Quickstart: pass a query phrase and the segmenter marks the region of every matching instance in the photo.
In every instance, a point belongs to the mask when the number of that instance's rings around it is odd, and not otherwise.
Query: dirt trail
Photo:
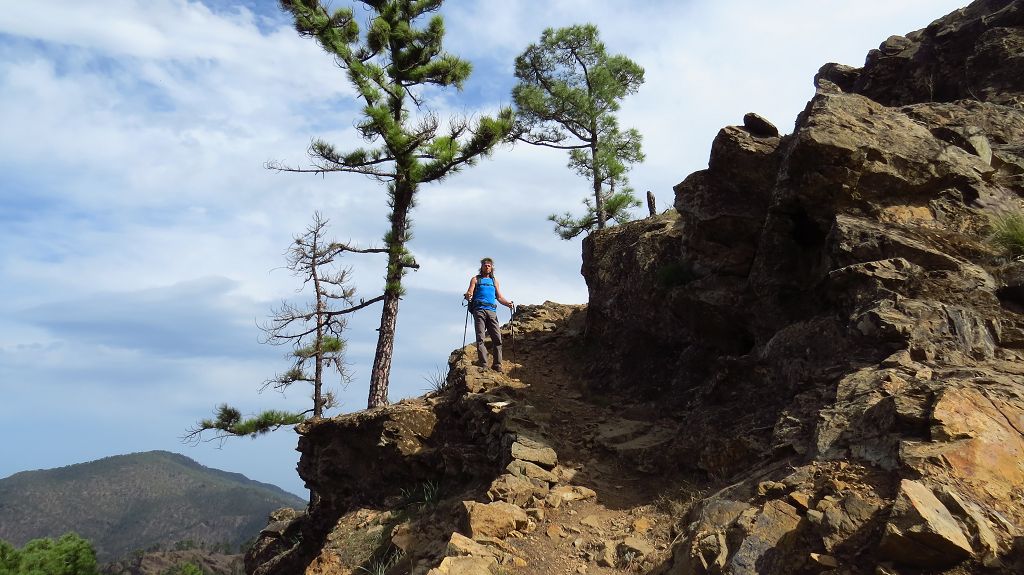
[[[663,494],[673,492],[672,482],[661,475],[647,474],[642,468],[645,454],[669,442],[678,430],[653,421],[650,407],[634,402],[630,397],[588,394],[581,378],[581,336],[585,310],[578,306],[545,306],[524,310],[511,325],[505,325],[507,384],[515,388],[517,400],[529,406],[530,419],[549,445],[558,453],[560,465],[572,476],[569,483],[590,488],[597,493],[596,499],[568,502],[557,508],[545,510],[544,519],[535,531],[508,542],[528,564],[518,572],[537,573],[645,573],[660,563],[670,544],[672,518],[668,512],[675,503]],[[515,358],[512,357],[510,327],[516,327]],[[470,345],[467,355],[476,357]]]

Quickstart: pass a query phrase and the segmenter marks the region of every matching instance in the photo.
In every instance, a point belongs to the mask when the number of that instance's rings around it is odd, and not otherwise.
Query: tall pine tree
[[[369,20],[362,28],[351,6],[332,10],[318,0],[281,0],[281,6],[292,14],[298,33],[315,39],[346,72],[364,107],[356,127],[362,138],[377,146],[342,152],[327,142],[315,140],[309,150],[313,165],[308,169],[271,165],[285,171],[322,173],[349,172],[370,176],[386,186],[390,210],[388,231],[383,235],[387,261],[379,335],[371,374],[368,408],[387,404],[389,379],[403,278],[408,268],[417,266],[407,246],[411,236],[410,212],[421,184],[438,181],[487,154],[512,130],[513,118],[511,109],[503,109],[494,117],[483,117],[475,122],[456,117],[443,125],[425,103],[425,87],[461,87],[472,71],[470,63],[443,51],[444,22],[437,13],[444,0],[361,0]]]
[[[637,91],[644,80],[644,69],[623,55],[608,55],[595,26],[588,24],[544,31],[538,44],[532,44],[515,60],[515,75],[519,81],[511,93],[517,108],[517,139],[531,144],[568,150],[570,155],[569,167],[590,180],[593,195],[584,201],[588,211],[578,219],[567,213],[563,216],[550,216],[560,236],[567,239],[594,228],[604,228],[608,220],[622,221],[628,218],[628,209],[640,205],[624,176],[630,165],[642,161],[641,136],[636,129],[620,130],[615,114],[621,99]]]

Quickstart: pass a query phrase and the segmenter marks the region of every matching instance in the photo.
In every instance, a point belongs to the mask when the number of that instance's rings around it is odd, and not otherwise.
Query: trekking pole
[[[513,323],[515,311],[515,306],[514,302],[511,302],[510,311],[510,322],[509,324],[511,332],[511,340],[512,362],[514,365],[516,362],[515,344],[514,329],[514,325]]]
[[[462,349],[462,358],[463,366],[466,355],[465,349],[468,330],[468,323],[470,312],[469,305],[464,301],[462,305],[466,308],[466,315],[464,327],[464,335]]]

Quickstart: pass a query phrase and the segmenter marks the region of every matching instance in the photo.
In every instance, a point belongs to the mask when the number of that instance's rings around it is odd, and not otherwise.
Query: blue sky
[[[133,451],[167,449],[304,495],[294,470],[296,435],[287,429],[261,439],[189,446],[177,441],[184,429],[225,400],[250,413],[262,408],[303,408],[308,391],[257,394],[258,384],[287,366],[283,349],[259,344],[257,325],[281,299],[296,299],[294,278],[280,268],[291,237],[304,229],[315,209],[327,216],[337,239],[379,245],[387,212],[383,190],[357,175],[314,176],[272,173],[261,166],[270,159],[301,165],[310,139],[321,136],[344,149],[358,142],[352,128],[357,107],[343,73],[312,42],[298,37],[274,2],[217,0],[54,0],[12,3],[0,13],[0,323],[0,478],[24,470],[55,467]],[[445,8],[448,50],[472,61],[475,71],[463,92],[439,95],[431,104],[442,114],[483,114],[509,103],[513,59],[547,27],[592,22],[598,26],[610,52],[626,54],[646,68],[646,84],[622,105],[620,124],[642,131],[647,161],[630,174],[636,189],[654,191],[661,210],[673,203],[671,187],[706,164],[711,142],[720,127],[741,122],[744,112],[757,111],[787,132],[813,92],[811,80],[819,65],[832,61],[854,65],[889,35],[910,32],[963,5],[965,0],[755,1],[451,0]],[[565,167],[566,157],[558,151],[519,146],[420,192],[412,251],[423,268],[408,277],[409,292],[402,304],[391,388],[391,400],[422,394],[427,376],[462,342],[464,314],[459,299],[481,256],[494,257],[505,294],[519,303],[585,302],[578,241],[562,242],[552,232],[546,214],[577,209],[588,185]],[[352,382],[339,394],[346,412],[364,407],[379,307],[355,315],[349,329]],[[381,290],[382,262],[377,256],[348,257],[360,295],[372,297]]]

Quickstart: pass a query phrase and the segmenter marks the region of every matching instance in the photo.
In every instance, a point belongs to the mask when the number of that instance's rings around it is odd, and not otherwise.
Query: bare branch
[[[569,150],[574,149],[585,149],[590,147],[589,143],[574,145],[557,145],[544,140],[538,139],[534,140],[518,135],[516,139],[525,143],[552,148]]]
[[[337,250],[358,253],[386,253],[388,252],[387,248],[356,248],[352,247],[348,244],[335,243],[329,244],[329,248]]]

